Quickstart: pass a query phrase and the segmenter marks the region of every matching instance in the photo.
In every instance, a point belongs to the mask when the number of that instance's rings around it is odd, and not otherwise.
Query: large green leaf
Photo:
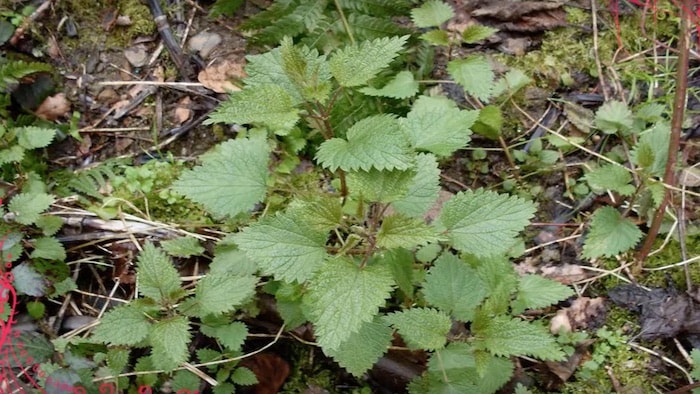
[[[483,300],[487,292],[486,284],[481,280],[476,271],[465,262],[450,253],[444,253],[437,260],[426,276],[423,286],[423,292],[428,303],[452,315],[455,319],[465,322],[471,321],[474,316],[475,309]]]
[[[373,168],[368,171],[358,171],[350,172],[347,177],[347,181],[348,187],[352,195],[369,202],[376,202],[389,203],[400,199],[406,196],[410,184],[416,173],[411,170],[378,170]]]
[[[379,307],[383,305],[390,295],[394,282],[390,272],[384,265],[372,265],[360,268],[352,261],[342,257],[327,261],[310,282],[307,302],[310,308],[318,343],[326,352],[336,350],[355,333],[359,331],[363,324],[370,321],[377,315]]]
[[[414,96],[419,90],[419,83],[414,79],[413,75],[409,70],[400,72],[390,81],[383,87],[379,89],[370,87],[362,88],[360,91],[366,95],[375,96],[387,97],[400,99]]]
[[[392,335],[392,330],[377,317],[374,321],[363,323],[359,331],[353,334],[336,349],[324,349],[324,353],[331,357],[349,372],[355,376],[360,377],[386,352],[388,347],[391,343]]]
[[[545,307],[566,299],[574,294],[572,289],[557,282],[538,275],[526,275],[519,278],[518,291],[518,295],[511,305],[513,314],[519,314],[525,311],[525,309],[533,309]]]
[[[339,168],[346,171],[353,171],[359,169],[368,171],[372,168],[380,170],[404,170],[410,168],[413,163],[413,158],[408,147],[408,140],[400,128],[398,120],[392,115],[377,115],[362,119],[353,125],[347,132],[347,140],[340,138],[333,138],[322,143],[318,150],[316,157],[320,164],[333,171]]]
[[[414,23],[418,28],[437,27],[453,17],[454,13],[452,7],[444,2],[437,0],[429,0],[419,7],[415,8],[411,11],[411,16]]]
[[[467,93],[481,100],[486,100],[491,96],[494,85],[494,73],[488,60],[483,56],[476,55],[461,59],[452,60],[448,63],[447,70],[457,83],[463,87]]]
[[[407,310],[388,314],[385,318],[386,321],[398,330],[402,337],[411,348],[419,349],[436,350],[444,347],[447,339],[447,335],[452,325],[452,322],[449,316],[443,312],[429,308],[412,308]]]
[[[515,242],[515,238],[528,224],[535,211],[535,207],[532,203],[517,197],[500,194],[482,189],[461,192],[445,203],[438,220],[447,229],[447,235],[452,242],[452,246],[461,251],[484,257],[492,255],[505,254]]]
[[[197,285],[195,293],[195,297],[198,307],[198,316],[204,316],[207,314],[216,314],[230,311],[254,294],[257,281],[256,276],[248,276],[228,275],[220,273],[215,275],[208,275],[200,280]]]
[[[327,232],[316,229],[307,224],[304,218],[295,210],[289,210],[284,213],[278,213],[273,216],[266,217],[239,232],[231,237],[234,241],[250,258],[258,264],[265,274],[273,275],[278,279],[303,282],[309,279],[322,264],[326,256],[325,246],[327,239]]]
[[[139,282],[139,292],[143,295],[156,301],[167,303],[175,301],[182,295],[180,276],[169,258],[162,250],[158,249],[151,243],[146,243],[142,252],[138,255],[137,274]]]
[[[224,142],[210,152],[201,156],[202,164],[184,173],[173,185],[173,189],[194,201],[202,204],[207,210],[216,215],[228,215],[233,216],[251,209],[265,197],[270,149],[266,140],[262,138],[243,138]]]
[[[439,156],[448,156],[458,149],[465,147],[469,142],[472,133],[470,129],[478,117],[478,111],[460,110],[454,101],[442,96],[433,97],[427,96],[420,96],[406,117],[400,120],[402,128],[410,138],[412,144],[416,149],[429,151]]]
[[[472,326],[473,332],[476,339],[474,342],[475,348],[485,350],[496,356],[529,355],[545,360],[562,360],[565,355],[558,345],[554,337],[543,327],[537,323],[532,323],[508,316],[482,317],[479,322]]]
[[[336,79],[341,86],[347,87],[360,86],[365,84],[372,78],[378,74],[382,69],[386,68],[402,49],[409,36],[403,36],[401,37],[388,37],[376,39],[372,41],[365,41],[358,45],[352,45],[333,53],[330,59],[330,69],[331,73]]]
[[[298,121],[299,117],[293,98],[287,90],[279,86],[270,84],[246,88],[238,92],[232,93],[227,101],[222,102],[217,109],[204,123],[211,124],[220,122],[228,123],[265,125],[277,134],[282,135],[288,134]]]
[[[384,218],[376,238],[377,246],[388,249],[397,248],[411,248],[433,242],[442,240],[435,228],[427,224],[421,219],[407,217],[399,214],[395,214]]]
[[[595,258],[603,256],[611,257],[619,253],[624,252],[634,247],[639,241],[643,234],[639,228],[630,220],[622,216],[615,208],[609,206],[605,206],[596,210],[592,217],[591,221],[590,230],[586,237],[583,249],[583,257],[588,258]]]
[[[430,154],[418,154],[415,159],[416,163],[416,173],[412,180],[407,183],[408,189],[405,195],[400,199],[393,202],[392,205],[397,212],[414,217],[422,217],[429,208],[436,202],[440,188],[439,180],[440,172],[437,161],[434,155]]]
[[[107,343],[113,345],[127,345],[132,346],[137,344],[144,340],[148,335],[151,324],[144,310],[134,305],[123,305],[115,308],[109,311],[102,317],[91,338],[96,341]]]
[[[158,369],[169,371],[181,366],[188,358],[188,345],[190,341],[189,322],[184,316],[175,316],[157,322],[153,326],[150,331],[148,339],[152,346],[152,352],[151,356],[154,366]]]

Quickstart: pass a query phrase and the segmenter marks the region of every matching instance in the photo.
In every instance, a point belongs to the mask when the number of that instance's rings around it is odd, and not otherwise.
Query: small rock
[[[189,47],[190,51],[194,52],[198,52],[201,57],[206,59],[211,52],[215,47],[221,43],[222,38],[219,34],[211,32],[203,31],[192,37],[189,42]]]
[[[124,54],[128,62],[134,67],[141,67],[145,66],[148,60],[148,54],[144,45],[138,45],[133,47],[125,49]]]

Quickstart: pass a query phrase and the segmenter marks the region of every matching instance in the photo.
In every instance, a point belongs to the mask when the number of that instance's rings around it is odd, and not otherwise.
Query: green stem
[[[338,0],[334,0],[335,5],[338,12],[343,25],[348,35],[352,45],[356,44],[352,31],[346,18],[341,6],[340,5]]]

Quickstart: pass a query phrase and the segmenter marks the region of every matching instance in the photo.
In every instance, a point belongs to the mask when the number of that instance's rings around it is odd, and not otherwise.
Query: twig
[[[676,185],[675,170],[680,142],[681,132],[685,110],[688,79],[690,34],[690,18],[688,14],[692,7],[692,0],[684,0],[679,8],[681,23],[679,42],[679,53],[676,80],[676,90],[671,126],[671,132],[668,150],[668,156],[664,176],[664,184]],[[636,258],[637,262],[637,269],[641,269],[649,253],[658,234],[666,209],[671,197],[671,190],[665,189],[664,197],[654,217],[646,238]]]
[[[590,0],[591,7],[592,21],[593,35],[593,48],[594,58],[601,88],[604,97],[607,102],[610,99],[608,91],[604,78],[602,67],[600,61],[598,50],[598,36],[597,17],[597,13],[596,0]]]
[[[161,8],[159,0],[148,0],[148,4],[162,40],[178,70],[183,79],[188,80],[195,74],[189,62],[185,57],[179,44],[173,36],[172,31],[166,17]]]
[[[10,45],[16,45],[21,38],[29,27],[29,25],[39,18],[50,6],[52,4],[52,0],[46,0],[31,14],[27,18],[23,20],[22,24],[16,29],[9,41]]]

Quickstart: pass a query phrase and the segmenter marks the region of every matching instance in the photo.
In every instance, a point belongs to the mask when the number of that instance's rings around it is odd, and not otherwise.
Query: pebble
[[[204,59],[206,59],[214,48],[220,44],[222,40],[222,38],[219,34],[211,32],[203,31],[192,37],[189,41],[189,47],[190,51],[194,52],[198,52],[200,56]]]
[[[137,45],[124,50],[124,55],[129,63],[134,67],[142,67],[146,65],[148,61],[148,54],[145,46],[141,45]]]

